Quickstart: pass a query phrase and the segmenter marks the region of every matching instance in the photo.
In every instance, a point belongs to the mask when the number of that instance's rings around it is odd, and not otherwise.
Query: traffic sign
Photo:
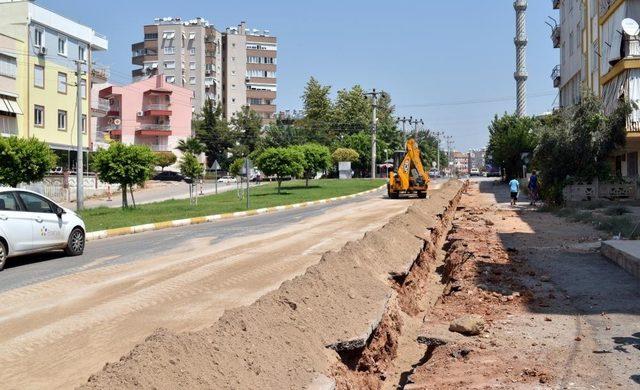
[[[221,168],[221,167],[218,162],[219,161],[215,160],[212,165],[210,169],[211,170],[220,170]]]

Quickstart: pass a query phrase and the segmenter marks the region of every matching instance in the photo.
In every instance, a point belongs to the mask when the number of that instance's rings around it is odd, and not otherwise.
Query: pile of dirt
[[[367,233],[361,240],[349,243],[340,251],[326,253],[318,264],[309,268],[305,274],[282,284],[280,288],[262,297],[252,305],[228,311],[211,327],[194,333],[174,334],[165,330],[158,330],[116,363],[108,363],[102,371],[91,376],[84,387],[93,389],[142,387],[163,389],[167,388],[304,388],[321,375],[336,375],[338,384],[347,377],[336,373],[336,366],[344,371],[381,374],[386,362],[393,358],[395,335],[399,331],[397,290],[402,289],[408,280],[402,280],[398,288],[398,275],[408,275],[425,248],[433,247],[433,237],[446,233],[443,216],[452,214],[463,183],[451,180],[427,200],[415,202],[404,215],[396,217],[376,232]],[[372,377],[364,375],[362,380],[369,381]]]

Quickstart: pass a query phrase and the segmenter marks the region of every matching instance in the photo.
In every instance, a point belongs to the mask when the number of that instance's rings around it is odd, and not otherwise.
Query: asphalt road
[[[325,213],[332,208],[351,203],[360,203],[376,197],[386,198],[386,194],[382,191],[352,199],[274,213],[231,220],[169,229],[101,240],[87,242],[84,255],[77,257],[67,257],[60,251],[18,257],[9,259],[5,269],[0,274],[0,293],[41,282],[62,276],[97,268],[143,260],[179,247],[182,243],[199,238],[216,237],[209,243],[213,245],[227,239],[248,235],[269,232],[290,224]],[[434,188],[438,187],[442,180],[434,181]]]

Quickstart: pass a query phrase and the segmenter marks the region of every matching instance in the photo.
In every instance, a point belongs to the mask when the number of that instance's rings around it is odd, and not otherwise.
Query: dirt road
[[[321,254],[337,248],[384,224],[389,218],[405,210],[412,201],[376,198],[358,203],[339,206],[324,213],[264,234],[231,238],[212,245],[213,237],[204,237],[191,240],[177,249],[135,262],[90,269],[0,294],[0,382],[3,388],[69,388],[84,382],[90,374],[99,370],[106,362],[116,360],[160,326],[179,332],[197,330],[214,322],[226,309],[251,303],[266,292],[275,289],[284,281],[304,272],[307,267],[319,261]]]

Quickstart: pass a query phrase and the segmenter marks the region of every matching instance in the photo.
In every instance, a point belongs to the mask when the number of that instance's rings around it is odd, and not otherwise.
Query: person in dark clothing
[[[533,171],[531,176],[529,180],[528,187],[530,193],[531,205],[535,205],[538,200],[539,194],[539,187],[538,178],[536,172],[537,171]]]

